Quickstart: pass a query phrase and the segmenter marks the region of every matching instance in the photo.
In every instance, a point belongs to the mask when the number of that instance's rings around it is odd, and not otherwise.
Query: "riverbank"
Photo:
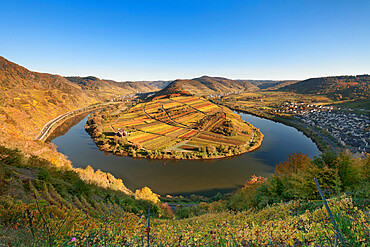
[[[39,133],[34,139],[43,141],[47,139],[55,129],[61,125],[66,121],[71,118],[75,117],[79,115],[91,112],[98,109],[101,109],[109,105],[114,104],[121,103],[119,102],[110,102],[106,103],[102,103],[96,104],[86,107],[85,107],[72,111],[62,114],[46,123]]]
[[[311,129],[310,126],[304,124],[292,118],[286,118],[279,116],[272,115],[265,112],[252,111],[231,105],[227,104],[222,104],[219,102],[214,102],[228,107],[233,110],[253,115],[262,118],[268,119],[275,122],[284,124],[292,127],[300,131],[314,142],[322,153],[328,149],[337,153],[340,149],[340,147],[330,141],[316,130]]]
[[[197,152],[196,151],[190,152],[177,151],[173,150],[169,152],[158,150],[148,150],[136,144],[128,143],[121,145],[119,140],[116,142],[111,142],[108,144],[105,140],[100,137],[93,138],[95,144],[96,144],[100,151],[111,153],[117,156],[126,156],[136,158],[145,158],[155,160],[208,160],[228,158],[257,150],[261,147],[264,135],[257,129],[254,129],[254,133],[253,138],[249,143],[239,146],[231,147],[215,147],[213,148],[207,147]],[[87,128],[86,130],[92,137],[94,129]],[[130,151],[124,151],[118,148],[124,148]]]

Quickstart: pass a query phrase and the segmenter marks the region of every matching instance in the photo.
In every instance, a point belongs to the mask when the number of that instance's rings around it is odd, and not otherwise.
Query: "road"
[[[338,152],[338,146],[335,144],[325,136],[323,135],[319,132],[310,126],[301,122],[300,122],[302,125],[310,129],[311,130],[327,142],[327,143],[331,148],[333,151]]]
[[[49,132],[56,123],[76,113],[79,113],[92,111],[97,109],[102,108],[108,105],[113,104],[122,103],[120,102],[110,102],[106,103],[103,103],[87,107],[82,108],[72,111],[62,114],[46,123],[41,130],[37,135],[35,138],[37,140],[44,140],[47,136]]]

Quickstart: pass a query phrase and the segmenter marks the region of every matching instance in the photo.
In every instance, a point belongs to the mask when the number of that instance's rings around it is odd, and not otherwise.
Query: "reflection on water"
[[[100,151],[84,129],[87,117],[69,129],[67,133],[52,140],[58,147],[58,151],[68,156],[75,167],[85,167],[90,164],[94,169],[100,169],[122,179],[127,187],[132,190],[146,186],[150,187],[153,191],[162,195],[197,194],[208,196],[214,195],[218,192],[224,193],[229,192],[242,185],[253,175],[268,176],[272,174],[276,164],[285,160],[292,152],[301,152],[312,157],[320,153],[314,143],[302,133],[291,127],[247,114],[240,113],[243,119],[260,129],[264,135],[264,141],[258,150],[231,158],[211,160],[152,160],[127,157],[119,157]]]
[[[58,137],[61,136],[65,135],[69,130],[69,129],[83,120],[89,113],[83,113],[81,114],[76,116],[68,119],[63,122],[62,125],[58,126],[50,135],[46,140],[46,142],[49,142]]]

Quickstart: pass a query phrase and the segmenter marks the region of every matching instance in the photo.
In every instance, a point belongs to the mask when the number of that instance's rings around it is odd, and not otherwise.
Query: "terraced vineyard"
[[[180,96],[172,97],[168,96],[137,104],[127,109],[121,106],[93,115],[88,122],[87,129],[93,136],[96,142],[101,149],[123,155],[142,156],[153,158],[179,158],[183,159],[216,158],[234,155],[253,150],[260,146],[263,136],[258,130],[248,123],[244,122],[241,117],[225,107],[214,104],[202,98],[191,96]]]

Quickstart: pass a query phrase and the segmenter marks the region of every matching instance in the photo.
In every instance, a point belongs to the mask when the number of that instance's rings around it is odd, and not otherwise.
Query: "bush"
[[[191,217],[192,216],[192,212],[190,208],[188,207],[186,207],[182,205],[177,205],[176,208],[175,213],[176,217],[180,219],[187,218]]]
[[[39,172],[37,176],[38,179],[44,181],[48,181],[50,178],[50,173],[45,169],[41,168],[40,170],[39,168]]]
[[[159,205],[161,206],[160,207],[163,213],[164,217],[169,218],[173,218],[175,216],[172,210],[168,204],[169,203],[163,203]]]
[[[78,195],[89,195],[91,192],[91,186],[90,186],[82,180],[80,179],[76,179],[73,183],[73,194]]]

